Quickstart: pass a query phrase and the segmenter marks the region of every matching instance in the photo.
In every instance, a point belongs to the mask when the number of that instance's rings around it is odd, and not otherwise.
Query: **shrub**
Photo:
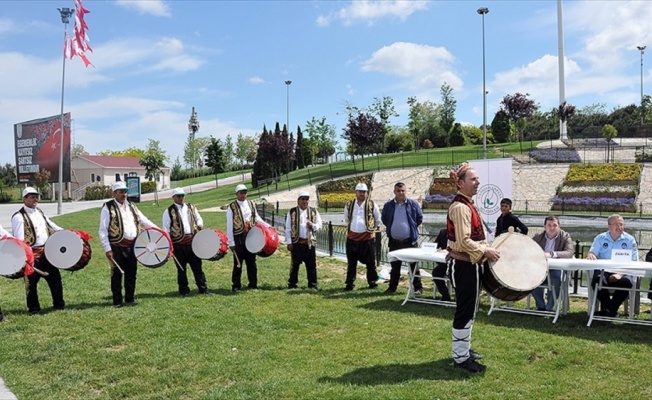
[[[636,162],[651,162],[652,160],[652,149],[643,147],[644,148],[638,149],[636,150],[635,154],[635,158]]]
[[[151,193],[156,191],[157,185],[156,187],[156,182],[152,181],[146,181],[141,183],[141,194]]]
[[[562,163],[570,163],[581,162],[581,159],[576,150],[572,149],[537,149],[529,152],[529,155],[538,162],[547,163],[551,163],[555,162]]]
[[[329,181],[318,185],[317,189],[320,193],[325,192],[350,192],[352,195],[355,188],[358,182],[363,182],[367,184],[369,191],[373,190],[371,186],[372,175],[370,173],[369,175],[347,178],[333,181]]]
[[[0,192],[0,203],[8,203],[12,201],[13,200],[13,196],[10,193]]]
[[[86,187],[84,196],[84,200],[98,200],[110,198],[112,197],[111,187],[107,186],[99,185],[92,186]]]

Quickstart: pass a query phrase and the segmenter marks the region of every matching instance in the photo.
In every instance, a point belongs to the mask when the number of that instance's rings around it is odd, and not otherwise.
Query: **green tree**
[[[413,138],[409,131],[407,127],[392,126],[390,132],[386,133],[385,140],[385,153],[393,153],[407,151],[412,151],[414,148]]]
[[[134,147],[130,147],[124,150],[107,150],[98,152],[97,154],[102,156],[125,157],[134,157],[141,158],[146,154],[146,150]]]
[[[43,197],[49,198],[50,192],[50,187],[49,183],[51,175],[51,171],[44,169],[40,169],[40,171],[34,174],[35,184],[36,187],[39,191]]]
[[[530,94],[526,93],[525,95],[517,92],[516,94],[504,96],[501,102],[501,108],[507,115],[516,128],[517,137],[518,137],[522,153],[522,142],[524,139],[524,134],[528,119],[533,116],[538,107],[534,100],[528,98]]]
[[[306,122],[306,126],[305,131],[307,135],[307,143],[310,149],[312,155],[311,158],[314,162],[318,160],[323,163],[327,162],[328,158],[334,154],[335,154],[337,142],[336,139],[336,129],[334,125],[330,125],[326,123],[326,116],[318,120],[313,116],[311,120]]]
[[[235,152],[236,156],[242,167],[246,164],[252,164],[256,159],[258,142],[258,138],[245,136],[241,133],[239,133],[236,142],[236,147]]]
[[[205,157],[204,162],[207,167],[209,167],[210,171],[215,175],[216,187],[218,186],[218,179],[217,174],[225,171],[226,160],[226,156],[223,148],[219,139],[216,139],[211,136],[210,138],[210,142],[206,148],[205,153]]]
[[[491,124],[491,129],[493,136],[497,143],[507,143],[511,141],[513,133],[513,126],[511,125],[509,117],[505,111],[501,109],[495,115],[493,120]]]
[[[4,187],[12,187],[17,185],[16,167],[9,163],[7,163],[3,166],[0,166],[0,184],[4,185]]]
[[[80,155],[88,155],[89,153],[85,150],[83,145],[79,144],[73,144],[71,150],[71,157],[77,156]]]
[[[440,124],[441,106],[435,104],[429,101],[422,102],[418,102],[416,97],[409,97],[407,101],[410,108],[409,112],[408,129],[414,139],[415,145],[415,149],[418,149],[425,139],[428,139],[430,144],[433,145],[433,141],[442,143],[441,139],[444,135]],[[444,146],[448,138],[443,138]]]
[[[450,146],[463,146],[465,143],[465,139],[461,124],[456,122],[450,132],[450,141],[449,139]]]
[[[440,125],[442,129],[446,134],[450,134],[453,126],[455,122],[455,117],[456,107],[457,103],[452,94],[453,90],[445,81],[440,89],[440,92],[442,100],[442,105],[440,108]],[[451,143],[452,146],[456,144]]]
[[[160,146],[160,142],[157,140],[149,139],[149,143],[145,152],[145,154],[139,161],[140,165],[145,167],[146,172],[145,177],[150,181],[158,180],[160,176],[165,163],[169,158],[164,150]],[[155,202],[158,207],[158,192],[156,189],[155,194]]]
[[[234,158],[235,152],[235,148],[233,140],[231,134],[227,134],[225,139],[223,149],[224,147],[225,165],[225,170],[233,170]],[[208,144],[207,149],[212,143],[212,142]]]
[[[613,153],[610,157],[611,140],[618,136],[618,131],[612,124],[607,124],[603,126],[601,133],[603,137],[607,141],[606,152],[606,161],[608,162],[613,161]]]
[[[179,157],[177,157],[174,162],[172,166],[170,176],[170,180],[175,181],[181,180],[184,179],[184,174],[182,169],[182,165],[179,159]]]

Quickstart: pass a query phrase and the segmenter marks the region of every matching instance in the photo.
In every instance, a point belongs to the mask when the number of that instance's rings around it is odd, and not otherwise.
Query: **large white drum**
[[[150,268],[156,268],[162,266],[172,254],[172,243],[168,233],[158,228],[153,227],[145,229],[136,237],[133,248],[136,259],[143,265]]]
[[[34,257],[32,249],[22,241],[11,237],[6,237],[0,240],[0,276],[1,276],[11,279],[23,278],[26,265],[33,265]]]
[[[215,261],[221,259],[227,254],[228,248],[228,238],[225,233],[217,229],[203,229],[194,235],[191,246],[193,252],[198,258],[208,260]]]
[[[511,233],[507,232],[497,237],[491,246],[500,251],[500,259],[496,262],[490,262],[488,266],[484,271],[482,278],[482,283],[486,291],[495,298],[506,301],[516,301],[524,298],[534,289],[543,283],[548,273],[548,264],[544,252],[538,244],[528,236],[515,232]]]
[[[44,247],[44,254],[48,261],[56,268],[72,271],[76,271],[85,267],[90,262],[92,251],[89,243],[81,237],[79,233],[69,230],[62,230],[54,233],[48,237]]]

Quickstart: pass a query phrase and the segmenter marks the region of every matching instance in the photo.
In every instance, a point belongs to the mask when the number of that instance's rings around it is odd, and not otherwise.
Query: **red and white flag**
[[[91,52],[93,51],[89,44],[90,40],[86,32],[89,28],[84,19],[85,14],[89,13],[90,11],[84,8],[81,0],[75,0],[75,20],[73,32],[73,36],[69,37],[66,33],[64,48],[64,56],[71,60],[74,56],[78,56],[84,63],[86,67],[92,64],[86,55],[86,51]]]

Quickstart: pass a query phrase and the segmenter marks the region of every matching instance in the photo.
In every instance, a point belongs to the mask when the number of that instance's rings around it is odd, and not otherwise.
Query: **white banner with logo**
[[[500,202],[502,198],[512,198],[512,159],[503,159],[471,160],[470,163],[478,174],[480,179],[480,186],[477,194],[475,198],[475,203],[480,213],[486,228],[487,239],[490,243],[493,241],[497,218],[500,216]]]

